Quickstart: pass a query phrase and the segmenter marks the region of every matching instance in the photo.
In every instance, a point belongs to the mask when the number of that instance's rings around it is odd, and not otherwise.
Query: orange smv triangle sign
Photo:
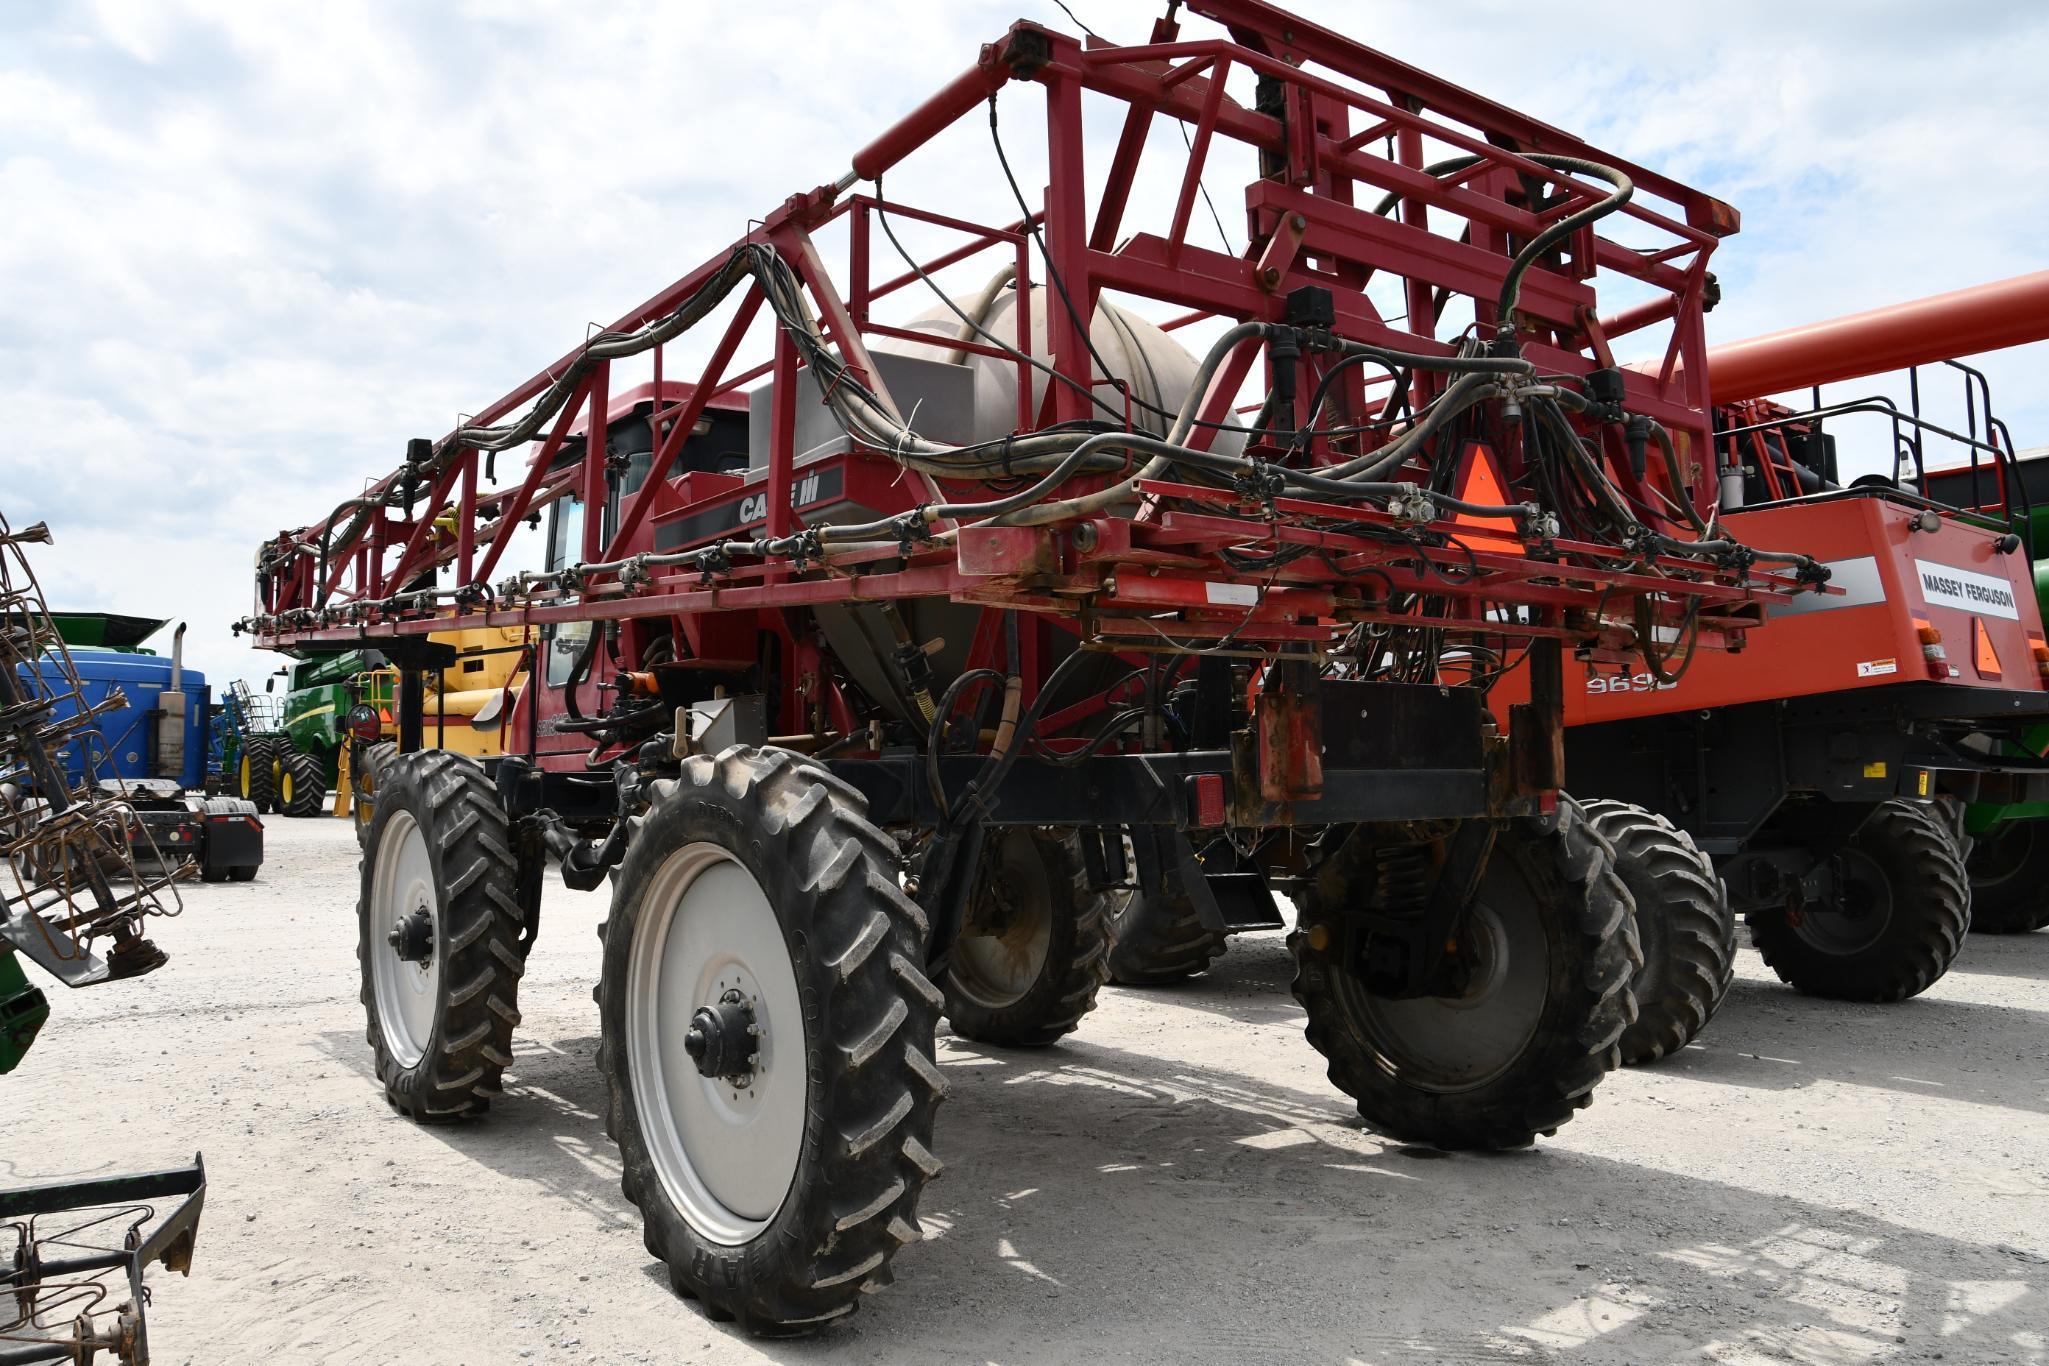
[[[1504,480],[1486,443],[1475,440],[1468,442],[1462,455],[1455,495],[1463,501],[1499,507],[1510,503]],[[1453,519],[1460,540],[1473,548],[1520,553],[1525,549],[1513,518],[1502,515],[1488,515],[1460,512]]]
[[[1981,677],[1998,681],[2002,676],[2001,664],[1990,633],[1982,619],[1974,616],[1972,620],[1974,641],[1974,661],[1976,670]]]

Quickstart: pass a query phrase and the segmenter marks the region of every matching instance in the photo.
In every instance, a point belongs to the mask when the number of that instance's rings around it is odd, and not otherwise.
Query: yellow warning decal
[[[1918,776],[1918,795],[1924,797],[1928,796],[1930,792],[1930,775],[1924,770]]]
[[[1865,764],[1862,769],[1863,777],[1870,779],[1885,779],[1888,775],[1888,764],[1883,761],[1872,761]]]

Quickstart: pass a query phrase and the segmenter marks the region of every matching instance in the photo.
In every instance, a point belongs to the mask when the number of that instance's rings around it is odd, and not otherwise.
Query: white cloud
[[[858,145],[962,68],[1021,11],[1066,32],[1074,26],[1046,0],[570,6],[541,3],[250,5],[230,0],[102,1],[78,7],[11,6],[0,18],[0,404],[11,417],[1,469],[9,518],[52,520],[61,546],[45,559],[53,593],[65,602],[187,617],[193,654],[219,677],[258,670],[225,628],[246,603],[249,559],[259,537],[307,519],[393,463],[406,436],[434,434],[712,252],[787,195],[835,176]],[[1746,230],[1716,253],[1727,299],[1710,326],[1729,338],[2039,267],[2049,163],[2049,116],[2033,89],[2049,54],[2049,17],[2033,5],[1986,6],[1588,5],[1550,17],[1525,5],[1298,0],[1309,16],[1722,196],[1745,210]],[[994,217],[1007,202],[980,118],[970,118],[891,192]],[[2049,433],[2049,403],[2034,396],[2042,349],[1997,358],[1993,380],[2023,445]],[[1119,37],[1140,37],[1160,6],[1131,0],[1070,0],[1088,23]],[[1023,96],[1006,113],[1005,136],[1032,191],[1043,137]],[[1242,215],[1216,179],[1226,231],[1242,235]]]

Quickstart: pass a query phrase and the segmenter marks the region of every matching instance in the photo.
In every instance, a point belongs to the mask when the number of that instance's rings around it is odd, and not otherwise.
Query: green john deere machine
[[[231,684],[224,701],[217,743],[228,782],[235,794],[255,804],[260,811],[295,817],[322,815],[332,781],[337,717],[347,711],[346,699],[335,705],[332,694],[338,691],[346,698],[346,688],[319,684],[297,689],[298,674],[339,664],[339,660],[302,663],[292,670],[295,687],[281,702],[268,688],[260,695],[240,681]]]
[[[268,680],[262,695],[242,684],[233,684],[226,700],[220,745],[233,790],[262,809],[290,816],[315,816],[325,813],[328,795],[338,782],[340,758],[346,740],[345,723],[352,705],[361,700],[366,679],[386,668],[383,654],[372,649],[298,661],[282,672],[286,688],[281,699],[275,694],[276,676]]]

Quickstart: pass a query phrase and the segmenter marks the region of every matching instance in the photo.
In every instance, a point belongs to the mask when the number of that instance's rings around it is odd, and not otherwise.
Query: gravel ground
[[[1490,1157],[1405,1150],[1363,1133],[1304,1041],[1278,936],[1245,938],[1205,980],[1164,991],[1109,990],[1077,1035],[1046,1053],[996,1053],[941,1036],[940,1057],[954,1086],[934,1144],[949,1167],[922,1205],[928,1240],[897,1259],[898,1282],[836,1331],[794,1342],[749,1342],[676,1300],[645,1250],[599,1115],[593,984],[603,897],[550,887],[506,1098],[480,1123],[422,1129],[394,1117],[370,1079],[354,954],[355,843],[344,822],[275,820],[258,882],[187,890],[184,915],[155,934],[174,960],[151,978],[71,994],[50,985],[54,1016],[24,1067],[0,1084],[0,1183],[169,1165],[203,1150],[212,1184],[191,1280],[158,1274],[151,1322],[159,1362],[1187,1362],[2049,1362],[2049,939],[1972,938],[1954,971],[1922,999],[1896,1007],[1852,1007],[1793,995],[1746,950],[1729,1003],[1703,1042],[1662,1065],[1610,1077],[1591,1109],[1533,1152]]]

